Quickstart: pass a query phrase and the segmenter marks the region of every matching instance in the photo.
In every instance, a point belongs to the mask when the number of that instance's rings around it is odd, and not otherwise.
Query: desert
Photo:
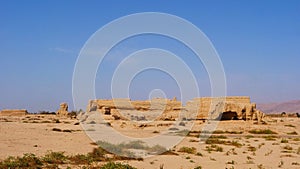
[[[299,168],[300,148],[300,139],[299,135],[300,119],[293,115],[282,115],[275,117],[264,115],[263,119],[241,119],[235,118],[229,119],[209,120],[208,117],[199,119],[189,119],[185,117],[177,123],[178,104],[173,104],[174,100],[166,100],[169,106],[163,107],[164,113],[154,120],[146,120],[153,117],[151,111],[155,114],[155,110],[163,108],[161,106],[155,107],[144,101],[136,102],[132,110],[121,104],[120,109],[111,102],[98,100],[96,105],[89,102],[87,109],[93,111],[81,112],[75,116],[70,113],[61,114],[68,111],[66,103],[61,104],[56,114],[20,114],[18,110],[15,114],[1,114],[1,135],[0,140],[1,144],[0,163],[1,168],[13,167],[13,160],[8,163],[10,156],[21,157],[25,154],[34,154],[38,159],[57,153],[63,156],[57,157],[56,162],[43,162],[43,164],[34,164],[33,167],[50,168],[99,168],[110,161],[118,164],[129,165],[136,168],[180,168],[184,169],[193,168]],[[105,132],[105,126],[132,138],[140,139],[152,137],[156,135],[164,135],[171,139],[180,138],[174,147],[165,147],[161,146],[152,151],[154,146],[142,141],[131,141],[124,144],[125,140],[102,140],[111,136]],[[217,126],[210,134],[207,139],[202,139],[201,134],[209,133],[204,129],[207,123],[218,122]],[[142,156],[128,153],[134,150],[145,151],[149,156]],[[92,157],[92,153],[99,149],[103,150],[103,155],[99,155],[99,159]],[[240,105],[241,101],[232,97],[227,101],[233,104]],[[143,111],[138,113],[144,117],[125,116],[132,111],[138,116],[137,108]],[[97,121],[95,114],[102,115],[104,121]],[[122,153],[113,151],[117,148],[122,149]],[[21,168],[15,160],[15,168]],[[230,111],[227,107],[223,107],[226,112]],[[79,155],[87,157],[80,160]],[[232,111],[238,110],[231,105]],[[122,110],[126,110],[122,118]]]
[[[136,1],[122,0],[85,0],[2,0],[0,6],[0,169],[282,169],[300,169],[300,65],[300,0],[196,0],[184,1],[140,0]]]

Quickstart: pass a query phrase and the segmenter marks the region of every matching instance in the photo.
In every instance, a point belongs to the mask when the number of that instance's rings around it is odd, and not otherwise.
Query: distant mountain
[[[291,101],[276,103],[271,103],[257,104],[257,109],[258,109],[267,114],[274,113],[280,113],[284,112],[289,113],[294,113],[299,112],[300,114],[300,100],[295,100]]]

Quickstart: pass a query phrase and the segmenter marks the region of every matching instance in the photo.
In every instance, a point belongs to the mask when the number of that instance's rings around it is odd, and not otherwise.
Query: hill
[[[281,102],[275,103],[269,103],[257,104],[257,108],[267,114],[274,113],[280,113],[284,112],[291,113],[289,112],[293,113],[300,112],[300,100],[294,100],[292,101]]]

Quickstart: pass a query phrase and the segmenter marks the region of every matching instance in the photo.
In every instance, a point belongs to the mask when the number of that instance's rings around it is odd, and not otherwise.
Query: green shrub
[[[293,148],[291,146],[287,145],[283,147],[283,149],[288,150],[293,150]]]
[[[92,152],[88,153],[87,156],[93,160],[91,161],[103,161],[105,153],[106,154],[108,154],[108,152],[102,148],[100,147],[98,148],[94,148]]]
[[[107,163],[99,168],[102,169],[136,169],[136,168],[131,166],[127,164],[118,163],[110,162],[108,163]]]
[[[203,154],[199,152],[197,152],[196,155],[199,156],[203,156]]]
[[[287,133],[289,135],[297,135],[299,134],[295,131]]]
[[[293,127],[294,129],[296,126],[289,124],[283,126],[289,127]]]
[[[263,139],[264,137],[266,141],[274,141],[277,139],[275,138],[279,138],[277,136],[273,135],[269,135],[267,136],[263,136]]]
[[[217,138],[211,138],[213,137],[209,138],[204,142],[207,144],[225,144],[226,141],[225,140],[221,140]]]
[[[64,163],[67,158],[64,154],[64,152],[55,152],[49,151],[43,158],[42,160],[47,163],[52,164],[64,164]]]
[[[79,154],[69,157],[69,159],[71,162],[72,163],[77,165],[80,164],[91,164],[94,160],[94,158],[92,156],[88,155],[80,154]]]
[[[277,133],[269,129],[263,129],[265,130],[259,129],[253,129],[255,130],[250,130],[249,133],[254,134],[277,134]]]
[[[1,162],[0,163],[0,168],[11,168],[9,169],[18,168],[41,168],[42,164],[42,161],[37,157],[33,154],[24,154],[23,157],[9,157]]]
[[[136,156],[128,149],[134,149],[145,150],[149,152],[150,153],[155,153],[159,154],[164,152],[168,150],[166,148],[159,145],[155,145],[151,147],[147,146],[144,141],[139,140],[135,140],[137,141],[132,141],[127,143],[113,144],[103,141],[98,141],[97,144],[104,149],[107,150],[112,153],[121,156],[126,156],[132,158],[136,158]]]
[[[178,152],[182,152],[190,154],[195,154],[196,152],[196,148],[194,147],[181,147],[178,151]]]
[[[217,145],[213,144],[209,146],[206,146],[206,152],[207,150],[210,154],[212,152],[210,151],[223,152],[223,148]]]
[[[215,130],[214,132],[213,130],[213,134],[243,134],[243,131],[225,131],[219,130]]]
[[[255,152],[257,150],[256,147],[252,146],[248,146],[248,151]]]
[[[247,139],[254,138],[254,136],[252,135],[246,135],[245,138]]]

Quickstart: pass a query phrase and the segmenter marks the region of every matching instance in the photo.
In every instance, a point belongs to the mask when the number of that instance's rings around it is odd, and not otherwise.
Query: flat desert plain
[[[267,169],[286,168],[300,169],[300,118],[295,118],[281,117],[277,118],[265,117],[265,123],[259,123],[251,121],[235,120],[220,121],[216,129],[208,139],[203,141],[199,139],[199,135],[207,122],[201,120],[197,121],[184,121],[177,127],[170,128],[172,121],[155,121],[150,124],[136,124],[129,121],[119,120],[112,120],[108,121],[109,126],[120,132],[132,137],[146,137],[160,134],[167,130],[175,137],[183,134],[187,134],[178,144],[159,155],[155,155],[141,159],[112,157],[115,156],[108,152],[103,158],[87,162],[78,160],[78,163],[70,162],[73,160],[64,160],[57,163],[53,168],[98,168],[110,161],[119,162],[140,169],[191,169],[198,168],[210,169],[214,168],[219,169],[233,168],[242,169],[248,169],[263,168]],[[64,155],[70,157],[74,157],[79,154],[85,155],[92,152],[99,147],[88,135],[92,134],[94,130],[92,129],[84,131],[82,126],[77,119],[64,118],[60,118],[54,115],[28,115],[24,116],[0,116],[0,158],[2,162],[10,156],[21,157],[27,153],[33,153],[36,157],[41,157],[50,152],[59,152]],[[179,127],[191,124],[193,122],[193,126],[190,131],[183,130]],[[42,165],[41,168],[51,167],[51,165]]]

